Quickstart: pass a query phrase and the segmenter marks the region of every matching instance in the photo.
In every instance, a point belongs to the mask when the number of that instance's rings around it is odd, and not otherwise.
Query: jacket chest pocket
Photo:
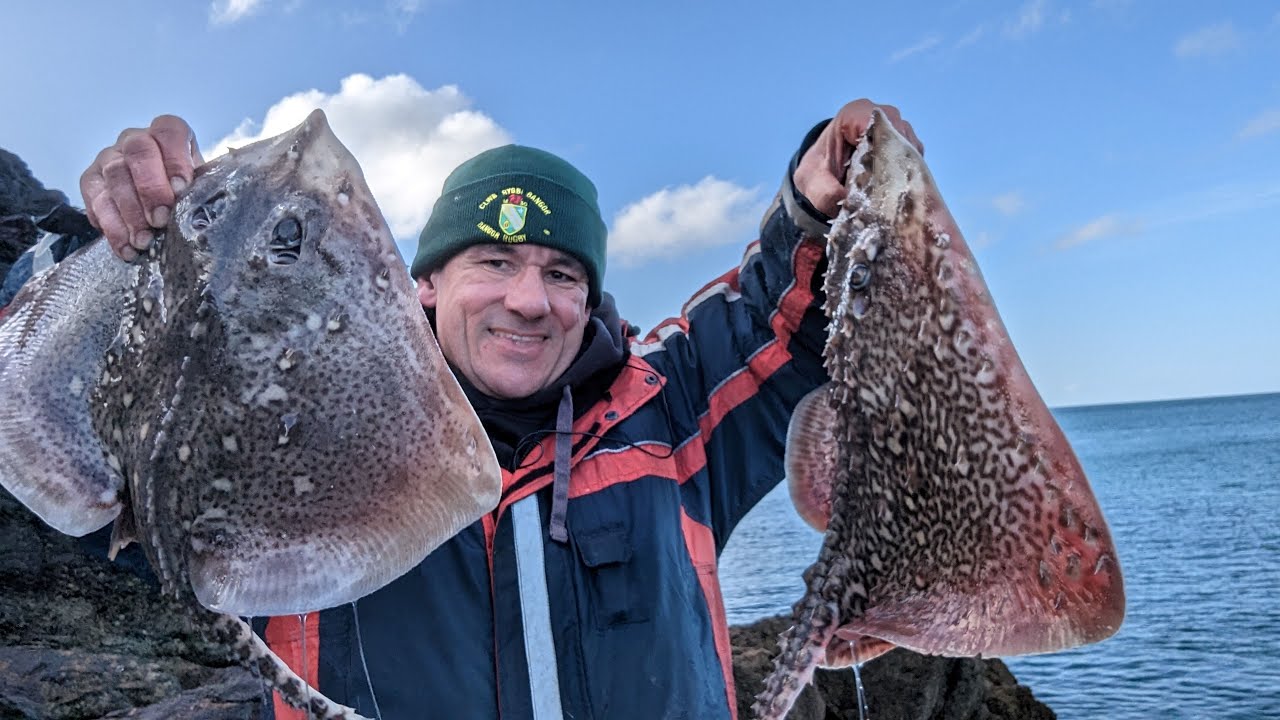
[[[634,555],[634,548],[629,528],[621,523],[574,532],[574,541],[583,567],[588,614],[594,617],[596,627],[602,630],[621,625],[647,621],[651,613],[642,597],[642,582]]]

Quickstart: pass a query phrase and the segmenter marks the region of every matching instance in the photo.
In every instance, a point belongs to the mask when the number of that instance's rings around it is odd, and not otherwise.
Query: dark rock
[[[0,216],[0,280],[6,274],[9,268],[25,250],[35,244],[39,236],[39,230],[32,218],[26,215]]]
[[[160,596],[158,589],[125,566],[112,564],[99,554],[87,552],[85,544],[48,528],[4,490],[0,490],[0,615],[0,719],[85,720],[92,718],[197,718],[201,720],[254,720],[262,716],[262,685],[248,671],[227,661],[225,650],[210,644],[188,623],[185,612]]]
[[[69,205],[66,195],[59,191],[45,188],[31,173],[27,165],[16,155],[0,148],[0,306],[7,304],[33,268],[29,258],[14,271],[15,278],[6,283],[7,277],[22,254],[40,240],[42,233],[50,233],[57,237],[52,239],[50,254],[57,261],[98,237],[99,233],[89,222],[86,213]]]
[[[1018,684],[1002,661],[971,658],[947,658],[924,656],[899,648],[864,665],[861,673],[870,720],[1052,720],[1057,717],[1049,708],[1035,699],[1030,690]],[[788,617],[774,617],[731,629],[739,718],[749,718],[754,696],[763,686],[764,677],[772,670],[778,635],[791,623]],[[855,675],[852,670],[816,670],[813,684],[804,689],[789,716],[789,720],[859,720]]]
[[[67,196],[58,190],[46,189],[40,181],[35,178],[24,161],[16,154],[0,148],[0,216],[21,215],[42,217],[47,214],[56,206],[68,202]]]

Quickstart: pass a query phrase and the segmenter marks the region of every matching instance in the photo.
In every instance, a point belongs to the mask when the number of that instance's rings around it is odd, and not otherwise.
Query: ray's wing
[[[245,616],[296,614],[350,602],[375,590],[412,568],[430,551],[497,505],[502,473],[484,430],[443,358],[404,277],[386,293],[400,304],[392,310],[383,303],[354,303],[310,334],[275,339],[291,346],[285,352],[265,351],[288,362],[233,362],[223,374],[200,366],[208,359],[193,356],[182,402],[209,392],[199,403],[207,412],[190,423],[185,440],[192,454],[211,474],[186,490],[197,508],[190,529],[190,577],[198,600],[209,609]],[[227,348],[246,346],[229,338]]]
[[[112,257],[107,243],[99,240],[30,280],[13,300],[0,324],[0,484],[51,526],[64,533],[80,536],[106,525],[119,513],[122,480],[93,428],[90,400],[107,367],[104,353],[119,331],[130,267]]]
[[[882,558],[889,566],[873,589],[861,616],[842,619],[838,636],[851,641],[865,635],[933,655],[1010,655],[1049,652],[1095,642],[1113,634],[1124,615],[1123,585],[1106,524],[1077,461],[1046,408],[1035,420],[1042,433],[998,440],[972,433],[966,450],[980,443],[1003,445],[1008,454],[980,466],[964,452],[941,465],[974,465],[962,475],[922,472],[920,464],[899,464],[894,483],[862,496],[870,500],[855,504],[850,521],[862,552]],[[796,510],[815,529],[827,529],[838,462],[831,446],[839,420],[829,401],[831,384],[806,396],[796,408],[787,441],[788,480]],[[1017,456],[1041,456],[1038,467],[1006,461],[1016,448]],[[985,472],[999,475],[991,478],[972,477]]]
[[[279,424],[269,437],[254,437],[243,429],[263,421],[246,419],[237,433],[226,424],[200,452],[212,455],[210,467],[231,467],[247,458],[243,473],[217,472],[197,493],[199,512],[191,526],[189,560],[191,583],[200,604],[217,611],[244,616],[291,615],[349,603],[387,584],[419,563],[430,551],[497,505],[501,474],[486,434],[451,375],[437,385],[429,374],[392,396],[353,397],[346,403],[324,403],[319,388],[311,392],[307,410],[294,413],[288,429]],[[442,362],[433,375],[449,374]],[[287,446],[276,446],[287,433]]]
[[[805,396],[796,406],[789,424],[785,448],[784,463],[790,496],[797,513],[812,527],[821,532],[826,530],[830,519],[833,488],[837,462],[837,447],[835,437],[838,421],[835,411],[827,400],[828,385]]]

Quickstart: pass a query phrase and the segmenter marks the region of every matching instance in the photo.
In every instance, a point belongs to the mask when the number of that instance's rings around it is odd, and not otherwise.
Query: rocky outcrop
[[[136,572],[138,556],[116,565],[87,550],[83,542],[53,531],[0,489],[0,653],[0,718],[63,720],[115,717],[159,719],[253,720],[261,715],[262,695],[260,683],[245,670],[228,664],[224,651],[203,641],[189,626],[181,609],[161,598],[158,587]]]
[[[21,253],[36,242],[39,232],[35,218],[43,218],[55,208],[68,202],[66,196],[57,190],[46,189],[31,173],[24,160],[12,153],[0,148],[0,281],[2,281],[9,268]]]
[[[21,282],[32,272],[32,262],[30,255],[8,283],[7,277],[24,252],[43,238],[48,236],[48,255],[58,260],[99,236],[84,213],[68,204],[67,197],[60,191],[46,188],[31,173],[20,157],[0,148],[0,306],[7,304],[12,298]]]
[[[1035,699],[1030,690],[1018,683],[1001,660],[929,657],[898,648],[866,664],[861,673],[870,720],[1055,720],[1053,711]],[[778,635],[790,624],[789,617],[774,617],[731,629],[739,718],[749,718],[754,694],[763,687],[763,678],[772,670]],[[788,720],[859,720],[855,679],[852,669],[832,671],[816,670],[814,683],[803,691]]]
[[[67,203],[68,199],[63,192],[53,189],[46,189],[42,183],[34,177],[27,165],[18,155],[0,148],[0,216],[16,215],[41,216],[45,215],[58,205]]]

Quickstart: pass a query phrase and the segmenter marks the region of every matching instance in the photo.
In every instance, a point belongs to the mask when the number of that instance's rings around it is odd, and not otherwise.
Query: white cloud
[[[348,27],[357,27],[365,25],[388,22],[393,25],[400,34],[406,32],[412,21],[422,8],[422,0],[386,0],[379,6],[369,3],[348,3],[334,6],[342,8],[336,11],[336,17],[341,24]]]
[[[976,27],[968,33],[957,40],[954,46],[956,49],[966,47],[975,43],[985,35],[987,27],[984,23]]]
[[[1043,27],[1048,9],[1048,0],[1031,0],[1022,6],[1016,19],[1007,23],[1005,27],[1005,33],[1011,37],[1020,37],[1035,33]]]
[[[1069,232],[1058,239],[1055,243],[1055,250],[1066,250],[1094,240],[1122,235],[1135,234],[1143,230],[1141,222],[1124,220],[1114,214],[1108,214],[1095,219]]]
[[[610,258],[626,266],[635,266],[657,258],[669,258],[716,245],[741,242],[752,236],[767,203],[760,195],[758,189],[743,188],[730,182],[707,176],[694,185],[685,185],[665,188],[623,208],[615,217],[610,234]]]
[[[1238,139],[1245,140],[1267,135],[1280,129],[1280,108],[1268,110],[1251,119],[1237,134]]]
[[[420,9],[421,5],[420,0],[390,0],[389,5],[389,9],[391,13],[398,32],[402,34],[407,30],[409,24]]]
[[[351,3],[329,7],[319,4],[319,12],[332,17],[336,16],[344,25],[353,26],[377,22],[393,24],[399,33],[403,34],[423,6],[422,0],[384,0],[379,4],[367,3]],[[210,22],[215,25],[230,25],[258,12],[268,4],[268,0],[212,0],[209,10]],[[306,0],[277,0],[275,4],[285,13],[296,12]]]
[[[370,187],[396,238],[413,237],[422,227],[448,173],[466,159],[483,150],[510,142],[509,134],[486,115],[472,108],[472,101],[451,85],[428,91],[408,75],[393,75],[378,79],[356,73],[342,80],[338,93],[330,94],[314,89],[287,96],[270,107],[261,121],[246,120],[232,133],[217,142],[208,157],[287,130],[301,122],[315,108],[324,110],[335,133],[359,161]]]
[[[895,63],[914,55],[924,52],[938,45],[941,41],[941,37],[935,34],[926,37],[919,42],[911,46],[899,50],[893,53],[889,59],[889,63]]]
[[[1223,216],[1230,216],[1280,205],[1280,182],[1269,180],[1261,183],[1253,182],[1225,184],[1203,188],[1168,199],[1153,212],[1144,212],[1143,216],[1159,218],[1151,224],[1155,227],[1192,222]]]
[[[1280,182],[1270,178],[1260,182],[1245,182],[1199,187],[1178,194],[1156,199],[1124,214],[1110,213],[1099,217],[1059,237],[1054,243],[1054,250],[1067,250],[1085,243],[1105,238],[1164,232],[1168,228],[1173,228],[1223,217],[1229,217],[1280,207]]]
[[[1174,47],[1174,53],[1179,57],[1186,58],[1215,55],[1219,55],[1237,49],[1241,44],[1241,39],[1230,20],[1201,28],[1180,38]]]
[[[214,0],[210,7],[210,21],[215,24],[230,24],[240,20],[256,12],[262,7],[264,0]]]
[[[1019,213],[1025,206],[1025,202],[1020,193],[1016,191],[1012,191],[992,198],[992,206],[1003,215],[1010,217]]]

